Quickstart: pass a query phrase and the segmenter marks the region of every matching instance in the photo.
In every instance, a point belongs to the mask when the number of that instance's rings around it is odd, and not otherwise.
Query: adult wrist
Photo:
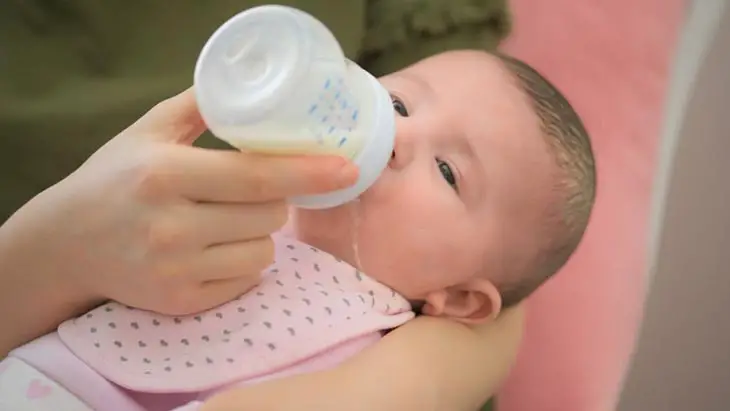
[[[8,293],[16,292],[24,294],[33,301],[28,304],[37,304],[42,301],[43,306],[62,306],[67,310],[81,310],[94,305],[102,300],[92,294],[80,281],[80,277],[71,272],[71,262],[52,246],[57,243],[46,238],[53,235],[52,231],[35,230],[43,221],[32,221],[33,215],[25,215],[24,210],[20,210],[0,227],[0,282]]]

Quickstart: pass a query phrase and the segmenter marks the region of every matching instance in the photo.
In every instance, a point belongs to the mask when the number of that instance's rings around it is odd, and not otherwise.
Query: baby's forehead
[[[532,104],[518,80],[499,57],[480,51],[454,51],[444,53],[425,59],[386,78],[385,84],[412,91],[417,100],[427,100],[442,111],[451,112],[453,118],[462,123],[467,123],[486,132],[488,131],[509,134],[516,131],[512,128],[538,128],[538,120]]]
[[[501,59],[485,52],[475,51],[453,51],[440,54],[423,60],[385,78],[384,85],[395,87],[396,95],[403,88],[408,99],[427,100],[448,111],[458,110],[459,117],[466,116],[472,120],[483,121],[494,121],[500,117],[518,118],[527,123],[533,123],[526,119],[535,115],[533,108],[516,77],[509,71]]]
[[[420,61],[394,74],[398,77],[425,83],[437,91],[450,90],[457,90],[463,92],[471,91],[477,93],[482,92],[486,89],[491,89],[506,93],[520,93],[514,77],[501,60],[497,57],[488,53],[479,51],[452,51],[439,54]]]

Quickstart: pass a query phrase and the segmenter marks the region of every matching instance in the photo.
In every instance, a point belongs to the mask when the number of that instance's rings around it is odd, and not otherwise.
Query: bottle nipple
[[[257,31],[253,38],[242,40],[242,44],[234,45],[223,58],[223,62],[227,64],[229,70],[237,73],[236,77],[239,82],[246,86],[261,82],[265,77],[269,69],[269,63],[265,52],[257,49],[258,38],[260,35]]]

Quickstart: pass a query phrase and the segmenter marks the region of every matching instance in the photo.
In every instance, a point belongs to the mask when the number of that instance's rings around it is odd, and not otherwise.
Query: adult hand
[[[0,258],[13,261],[13,266],[52,284],[58,284],[86,299],[112,299],[131,306],[173,315],[183,315],[206,309],[225,302],[246,291],[257,283],[260,271],[273,262],[273,248],[270,235],[285,224],[288,214],[285,199],[291,196],[325,192],[349,186],[357,179],[357,169],[340,157],[268,156],[193,147],[192,142],[206,129],[197,109],[192,89],[161,103],[99,150],[79,169],[60,183],[38,196],[12,217],[2,229]]]

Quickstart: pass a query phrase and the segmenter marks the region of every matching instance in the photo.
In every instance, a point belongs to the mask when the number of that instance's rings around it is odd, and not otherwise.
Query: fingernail
[[[338,182],[340,187],[344,188],[352,186],[357,180],[359,173],[358,167],[348,161],[340,170],[338,178]]]

